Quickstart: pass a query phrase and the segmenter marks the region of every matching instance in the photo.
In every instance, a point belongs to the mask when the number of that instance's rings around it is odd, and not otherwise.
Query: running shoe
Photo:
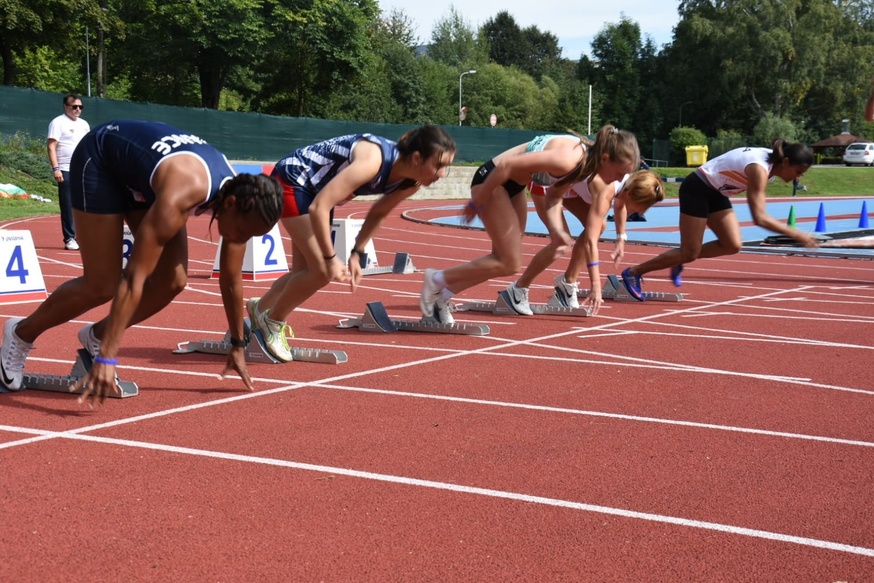
[[[270,310],[260,313],[258,319],[252,321],[253,330],[259,330],[266,349],[273,357],[283,362],[291,362],[293,359],[293,354],[287,340],[288,334],[293,338],[293,333],[287,323],[269,318],[269,314]]]
[[[442,290],[433,282],[433,277],[436,270],[427,267],[424,273],[424,278],[423,287],[420,296],[420,308],[424,318],[433,317],[437,319],[437,315],[433,313],[435,310],[435,303],[440,297]]]
[[[65,249],[68,250],[79,250],[80,248],[75,238],[71,238],[66,240],[65,241]]]
[[[630,268],[626,268],[621,274],[621,279],[624,286],[630,295],[637,301],[644,301],[644,297],[641,288],[642,277],[637,275],[630,274]]]
[[[451,300],[446,299],[439,297],[435,300],[432,315],[433,320],[443,324],[454,324],[455,322],[452,312],[455,312],[455,307]]]
[[[88,351],[92,358],[97,356],[99,354],[102,343],[102,341],[97,339],[94,335],[93,331],[94,323],[84,326],[78,333],[78,339],[81,345]]]
[[[252,298],[247,301],[246,307],[250,322],[254,322],[258,320],[261,316],[261,312],[259,312],[258,308],[260,300],[260,296],[256,298]]]
[[[0,381],[6,389],[16,391],[22,388],[24,365],[29,352],[34,345],[21,340],[15,333],[15,329],[22,318],[10,318],[4,326],[2,345],[0,349]]]
[[[521,315],[534,315],[529,303],[529,288],[521,288],[516,286],[515,282],[510,284],[506,290],[509,297],[512,309]]]
[[[682,281],[681,274],[684,268],[682,264],[670,267],[670,276],[673,283],[676,287],[682,286]]]
[[[563,274],[559,274],[554,278],[555,290],[552,297],[556,301],[550,302],[560,306],[572,308],[579,308],[578,293],[578,282],[568,283]]]

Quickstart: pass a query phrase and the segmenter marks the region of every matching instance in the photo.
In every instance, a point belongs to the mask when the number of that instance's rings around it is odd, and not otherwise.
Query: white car
[[[859,164],[869,166],[874,166],[874,143],[866,142],[859,142],[851,144],[847,147],[843,156],[843,160],[847,167],[855,164]]]

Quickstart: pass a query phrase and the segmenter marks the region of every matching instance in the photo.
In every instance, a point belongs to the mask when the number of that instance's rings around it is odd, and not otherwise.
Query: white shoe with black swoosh
[[[22,340],[15,335],[15,328],[23,318],[10,318],[4,326],[2,345],[0,349],[0,381],[6,389],[14,391],[20,390],[22,386],[24,365],[29,352],[33,345]]]

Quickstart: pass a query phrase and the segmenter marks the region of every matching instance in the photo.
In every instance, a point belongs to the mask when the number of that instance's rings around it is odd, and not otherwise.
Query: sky
[[[623,15],[639,25],[642,37],[650,36],[658,49],[671,41],[673,28],[679,20],[677,9],[680,0],[602,0],[598,1],[550,0],[504,0],[499,3],[477,0],[462,2],[447,0],[378,0],[381,9],[386,13],[394,9],[402,10],[413,22],[420,44],[428,44],[432,30],[437,21],[448,18],[452,5],[471,28],[477,29],[500,11],[507,11],[522,29],[534,25],[542,32],[550,32],[558,38],[563,57],[577,61],[583,54],[590,55],[592,39],[607,25],[618,23]]]

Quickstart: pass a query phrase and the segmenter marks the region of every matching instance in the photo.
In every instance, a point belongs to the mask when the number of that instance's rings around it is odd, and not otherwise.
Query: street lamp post
[[[460,74],[459,79],[459,126],[463,125],[462,124],[462,80],[464,75],[471,74],[475,74],[477,70],[469,70]]]
[[[693,101],[689,101],[682,103],[679,107],[679,127],[682,127],[682,114],[683,106],[689,104],[693,103]]]

